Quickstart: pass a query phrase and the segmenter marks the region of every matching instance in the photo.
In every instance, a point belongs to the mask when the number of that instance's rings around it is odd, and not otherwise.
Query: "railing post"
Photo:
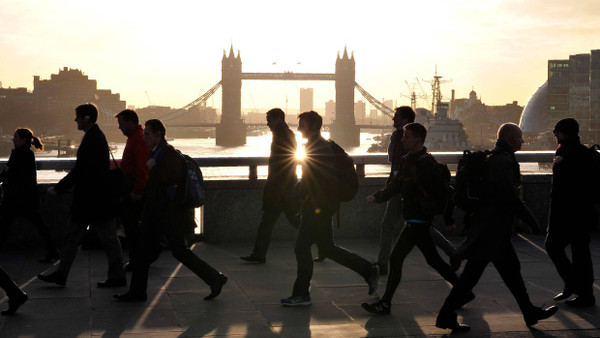
[[[258,177],[257,171],[257,167],[259,166],[255,165],[251,164],[250,166],[249,164],[249,180],[254,181],[256,181]]]
[[[356,165],[356,170],[358,177],[364,178],[365,176],[365,164],[361,163],[357,164]]]

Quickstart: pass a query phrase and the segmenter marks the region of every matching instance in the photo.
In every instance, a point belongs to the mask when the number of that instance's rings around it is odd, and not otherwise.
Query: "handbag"
[[[117,198],[122,202],[122,199],[128,196],[130,191],[129,184],[125,176],[119,166],[111,151],[110,153],[115,166],[114,168],[110,168],[108,172],[108,182],[110,197]]]

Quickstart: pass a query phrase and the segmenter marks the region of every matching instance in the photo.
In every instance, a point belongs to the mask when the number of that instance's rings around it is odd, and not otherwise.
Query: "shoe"
[[[97,285],[98,288],[103,288],[120,287],[125,286],[127,285],[127,281],[125,277],[121,278],[114,278],[110,279],[110,278],[104,281],[98,282]]]
[[[288,298],[281,299],[280,302],[283,306],[307,306],[312,304],[310,296],[292,296]]]
[[[204,300],[210,300],[215,298],[220,294],[223,287],[226,283],[228,279],[226,276],[221,273],[219,273],[219,274],[215,280],[210,286],[211,292],[208,296],[204,297]]]
[[[145,293],[141,294],[131,293],[133,292],[128,292],[124,294],[119,294],[113,295],[114,298],[120,301],[127,302],[143,302],[147,300],[147,296]]]
[[[536,324],[540,320],[546,319],[552,316],[558,311],[558,306],[553,305],[545,309],[535,307],[531,310],[527,312],[529,313],[524,314],[524,319],[527,326],[532,326]]]
[[[379,275],[383,276],[388,275],[388,265],[386,265],[378,264],[379,270]]]
[[[378,265],[373,265],[371,269],[369,277],[366,280],[368,284],[369,289],[368,292],[369,296],[373,296],[376,292],[378,287],[379,271]]]
[[[472,301],[476,297],[474,293],[473,292],[469,292],[469,293],[465,298],[462,303],[461,303],[459,308],[461,308],[465,305]]]
[[[263,264],[267,261],[266,260],[264,257],[260,257],[256,256],[253,254],[252,254],[248,256],[240,257],[240,259],[241,259],[248,262]]]
[[[380,301],[371,304],[364,302],[361,303],[362,308],[368,312],[372,313],[377,314],[385,315],[390,314],[391,308],[391,304],[389,303],[384,302],[380,300]]]
[[[320,262],[324,261],[326,257],[324,256],[318,256],[312,261],[316,262]]]
[[[447,318],[445,319],[439,316],[438,316],[436,320],[435,326],[442,329],[450,329],[454,332],[465,332],[470,330],[470,326],[465,324],[458,323],[457,319],[453,319]]]
[[[573,293],[574,292],[570,290],[565,288],[564,290],[553,297],[554,302],[555,301],[559,301],[564,300],[570,297]]]
[[[587,307],[594,306],[595,304],[595,298],[592,294],[588,296],[578,296],[564,302],[568,305],[572,307]]]
[[[46,275],[38,274],[38,279],[48,283],[54,283],[61,286],[65,286],[66,284],[66,279],[65,277],[61,277],[56,274],[56,272]]]
[[[21,293],[16,296],[10,297],[9,296],[8,302],[9,308],[6,310],[0,312],[1,315],[7,316],[14,315],[20,306],[24,304],[28,299],[28,297],[26,293],[21,292]]]

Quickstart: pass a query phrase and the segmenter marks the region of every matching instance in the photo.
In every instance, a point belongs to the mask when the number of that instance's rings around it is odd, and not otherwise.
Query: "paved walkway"
[[[121,303],[113,300],[112,294],[125,292],[127,288],[99,289],[94,285],[105,277],[106,263],[104,254],[101,250],[80,251],[65,288],[39,282],[35,276],[49,267],[36,261],[42,252],[5,252],[0,255],[0,263],[27,292],[30,298],[14,317],[0,317],[0,337],[112,337],[116,336],[169,337],[233,336],[256,337],[366,337],[441,336],[451,332],[434,327],[436,314],[449,290],[448,285],[426,264],[422,255],[415,248],[405,262],[402,282],[394,299],[391,316],[374,316],[362,310],[360,303],[368,299],[366,282],[351,271],[329,260],[316,264],[312,287],[313,306],[286,308],[279,305],[279,299],[290,294],[295,275],[295,260],[291,241],[272,242],[267,264],[256,265],[244,263],[238,257],[250,253],[251,244],[194,244],[193,251],[230,277],[221,295],[213,301],[204,301],[203,297],[209,293],[209,288],[186,268],[179,265],[168,252],[164,252],[150,270],[149,297],[147,303]],[[493,268],[489,266],[475,290],[477,298],[459,312],[459,319],[472,326],[471,332],[460,336],[471,337],[600,337],[600,308],[573,309],[561,304],[557,315],[536,325],[532,329],[527,328],[514,300]],[[543,236],[514,237],[531,300],[537,305],[553,305],[552,296],[563,288],[557,273],[543,250]],[[377,255],[377,242],[372,240],[341,239],[337,242],[371,260]],[[600,273],[600,243],[596,238],[592,244],[597,290]],[[384,290],[386,278],[380,279],[380,294]],[[7,308],[6,297],[0,301],[0,308]],[[600,301],[600,289],[595,293]]]

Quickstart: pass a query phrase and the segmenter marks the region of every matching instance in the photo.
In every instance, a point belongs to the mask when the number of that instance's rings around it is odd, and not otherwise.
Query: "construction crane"
[[[145,93],[147,97],[148,101],[151,107],[152,105],[153,107],[153,104],[150,99],[148,92],[145,90]]]

